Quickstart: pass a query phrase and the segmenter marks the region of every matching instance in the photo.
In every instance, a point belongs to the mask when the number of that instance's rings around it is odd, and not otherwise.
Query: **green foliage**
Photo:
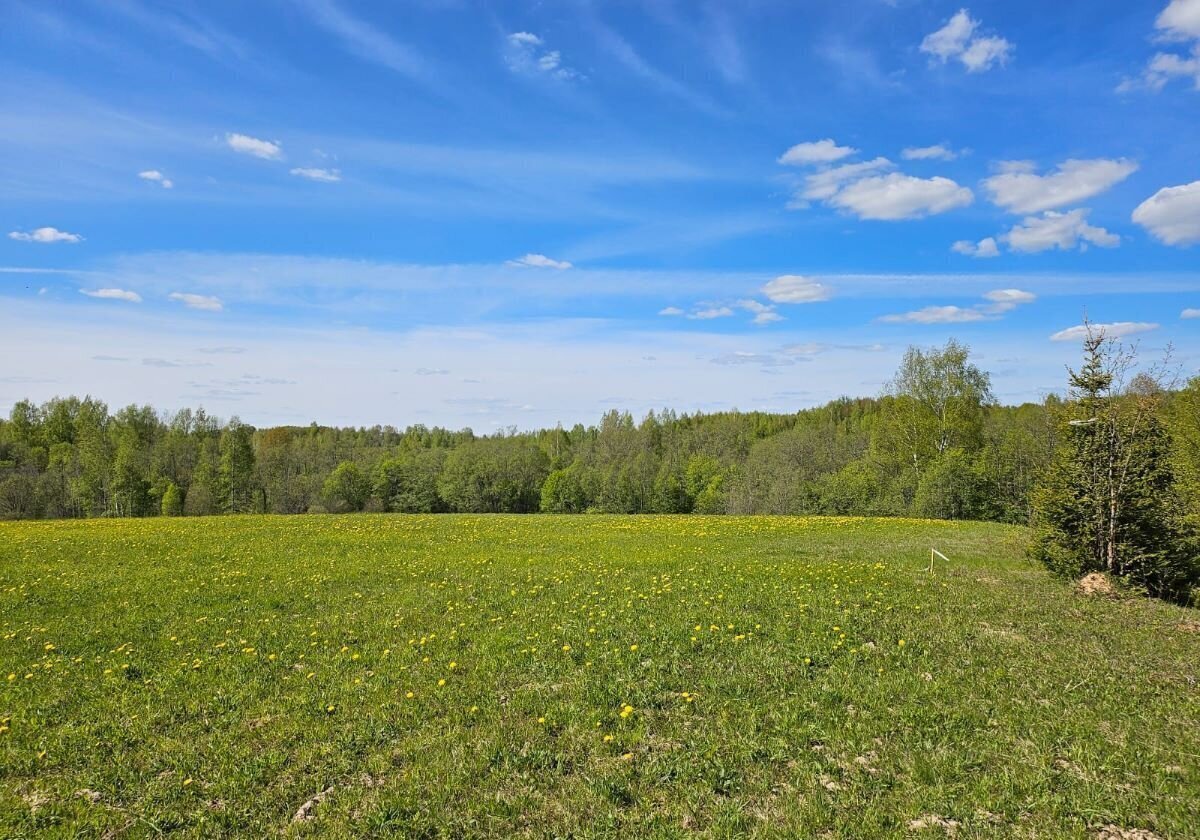
[[[253,483],[255,456],[252,444],[252,429],[234,419],[220,434],[220,463],[218,477],[218,505],[221,511],[230,513],[251,512],[255,509],[255,495]]]
[[[913,471],[919,477],[931,462],[951,449],[974,450],[981,446],[985,408],[993,404],[989,375],[969,362],[969,348],[951,339],[943,348],[928,350],[912,347],[908,349],[891,386],[892,399],[885,401],[882,419],[872,440],[873,451],[883,460]]]
[[[986,519],[990,500],[993,496],[992,487],[974,459],[960,449],[952,449],[943,453],[927,467],[922,474],[916,490],[914,505],[917,514],[924,517],[946,519]]]
[[[183,515],[183,496],[179,487],[173,482],[169,482],[163,494],[161,504],[161,515],[171,517],[179,516]]]
[[[406,513],[431,513],[443,511],[445,507],[438,493],[437,482],[448,452],[444,449],[421,449],[404,452],[399,456],[381,461],[375,471],[372,492],[386,511]]]
[[[18,403],[0,427],[1,516],[17,518],[156,514],[170,483],[180,490],[185,516],[257,510],[287,514],[348,509],[413,513],[457,511],[531,512],[861,514],[983,518],[1018,523],[1030,521],[1032,489],[1054,453],[1058,433],[1044,405],[996,406],[987,376],[972,363],[967,348],[952,341],[940,349],[910,349],[887,394],[879,398],[844,398],[790,414],[726,412],[706,415],[651,411],[638,421],[629,412],[609,411],[596,425],[477,436],[470,429],[292,426],[256,430],[235,420],[223,424],[200,408],[157,417],[148,407],[129,406],[110,415],[106,405],[90,398]],[[1200,514],[1200,459],[1196,422],[1199,385],[1163,401],[1170,409],[1166,422],[1180,497],[1187,512]],[[325,492],[330,478],[343,462],[353,462],[370,483],[369,495]]]
[[[1175,479],[1174,464],[1187,460],[1171,442],[1162,405],[1165,396],[1151,379],[1141,376],[1124,389],[1117,387],[1135,360],[1132,351],[1115,345],[1097,330],[1084,339],[1084,366],[1070,374],[1071,398],[1057,410],[1059,442],[1053,460],[1033,498],[1034,532],[1029,554],[1055,572],[1069,577],[1100,571],[1125,578],[1155,596],[1186,601],[1200,580],[1200,542],[1185,506],[1187,488]]]
[[[452,511],[479,513],[525,513],[538,511],[541,503],[542,485],[549,472],[549,458],[537,445],[517,437],[500,437],[473,441],[456,448],[448,455],[438,482],[438,493]]]
[[[323,484],[322,496],[326,509],[332,512],[362,512],[371,493],[371,482],[358,465],[352,461],[343,461],[336,467]]]

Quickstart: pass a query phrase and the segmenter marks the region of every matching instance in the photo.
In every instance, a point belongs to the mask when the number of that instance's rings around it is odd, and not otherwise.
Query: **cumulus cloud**
[[[226,143],[229,148],[237,152],[269,160],[279,160],[282,156],[282,145],[277,141],[268,141],[237,133],[226,133]]]
[[[1032,164],[1026,161],[1010,161],[1001,165],[1001,171],[983,181],[984,187],[990,195],[992,202],[1010,212],[1024,214],[1059,208],[1069,204],[1074,204],[1103,192],[1125,179],[1139,168],[1137,163],[1126,159],[1106,159],[1076,160],[1072,159],[1060,164],[1054,172],[1044,175],[1037,174]]]
[[[763,325],[774,322],[784,320],[783,316],[778,313],[773,305],[764,304],[759,301],[751,299],[745,299],[737,301],[737,306],[754,314],[753,323],[759,325]]]
[[[336,169],[332,169],[300,167],[290,169],[290,175],[304,178],[315,181],[327,183],[332,183],[339,182],[341,178],[340,170]]]
[[[1132,214],[1132,220],[1149,231],[1156,238],[1168,245],[1185,246],[1200,242],[1200,180],[1188,184],[1161,189],[1138,206]]]
[[[79,289],[80,293],[93,298],[117,300],[133,303],[142,303],[142,298],[136,292],[115,288],[102,288],[93,290],[83,289]]]
[[[138,173],[138,178],[148,181],[158,183],[163,189],[170,189],[174,186],[173,181],[168,178],[160,171],[155,169],[143,170]]]
[[[673,306],[669,306],[662,309],[657,313],[661,316],[667,316],[671,317],[676,316],[680,316],[684,314],[684,310]]]
[[[1165,42],[1190,42],[1190,55],[1176,52],[1156,52],[1139,79],[1127,79],[1118,86],[1118,92],[1128,92],[1137,88],[1160,90],[1173,78],[1191,79],[1194,88],[1200,91],[1200,0],[1171,0],[1156,18],[1157,40]]]
[[[827,300],[831,297],[831,289],[811,278],[799,275],[781,275],[766,283],[761,290],[768,299],[776,303],[801,304],[819,302]]]
[[[904,160],[940,160],[951,161],[959,158],[959,153],[952,150],[940,144],[922,147],[909,147],[902,150],[901,155]]]
[[[817,141],[803,142],[792,146],[779,157],[778,162],[787,165],[806,165],[835,162],[856,153],[857,149],[846,146],[839,146],[833,139],[823,139]]]
[[[68,243],[77,243],[83,240],[82,235],[66,232],[53,227],[42,227],[29,232],[15,231],[9,232],[8,238],[18,241],[31,242],[43,244]]]
[[[819,201],[860,218],[891,221],[920,218],[970,204],[974,200],[972,191],[945,177],[919,178],[896,172],[893,162],[882,156],[866,161],[830,165],[834,161],[855,153],[855,149],[837,146],[831,139],[793,146],[778,162],[788,164],[812,164],[818,168],[798,182],[793,199],[788,204],[789,209],[806,209],[811,201]]]
[[[220,299],[216,297],[191,293],[173,292],[167,296],[171,300],[182,303],[189,308],[205,311],[217,312],[222,311],[223,305]]]
[[[1171,0],[1156,19],[1156,26],[1166,37],[1180,40],[1193,39],[1200,39],[1200,0]]]
[[[518,258],[506,261],[506,265],[513,267],[545,268],[559,270],[565,270],[573,267],[572,263],[566,261],[556,260],[542,254],[530,253]]]
[[[1120,241],[1118,236],[1101,227],[1090,225],[1086,220],[1089,211],[1084,208],[1065,212],[1047,211],[1040,216],[1027,217],[1001,237],[1013,251],[1025,253],[1036,253],[1056,248],[1064,251],[1076,249],[1086,250],[1088,244],[1109,248],[1118,246]]]
[[[978,258],[994,258],[1000,255],[995,237],[987,237],[975,243],[968,240],[961,240],[954,242],[951,246],[951,250],[957,253]]]
[[[849,163],[823,169],[805,177],[801,188],[797,195],[801,202],[792,206],[804,206],[807,200],[827,200],[831,198],[847,184],[875,173],[892,169],[895,165],[885,157],[878,157],[873,160],[856,163]]]
[[[523,31],[510,34],[506,40],[506,61],[511,71],[528,75],[542,75],[565,81],[581,77],[577,71],[565,65],[560,51],[546,49],[543,39],[535,34]]]
[[[1050,336],[1050,340],[1058,342],[1073,341],[1079,341],[1087,337],[1090,329],[1093,333],[1099,333],[1108,338],[1119,338],[1147,332],[1158,329],[1159,325],[1155,323],[1137,322],[1115,322],[1104,324],[1082,324],[1059,331]]]
[[[920,178],[899,173],[892,173],[887,175],[871,176],[852,182],[829,199],[831,205],[853,213],[862,219],[886,220],[891,221],[919,218],[938,214],[971,204],[974,198],[971,190],[945,177]]]
[[[1006,63],[1014,47],[1010,42],[1000,36],[976,36],[980,22],[972,18],[964,7],[951,17],[943,27],[925,37],[920,46],[920,50],[943,63],[953,59],[959,61],[971,73],[983,72],[998,64]]]
[[[999,316],[1020,306],[1031,303],[1036,300],[1036,295],[1030,292],[1013,288],[988,291],[983,297],[987,301],[967,308],[954,305],[925,307],[921,309],[903,313],[882,316],[878,320],[885,323],[906,323],[929,324],[967,323],[989,320],[996,320]]]
[[[1187,308],[1182,311],[1180,317],[1183,319],[1200,319],[1200,308]]]

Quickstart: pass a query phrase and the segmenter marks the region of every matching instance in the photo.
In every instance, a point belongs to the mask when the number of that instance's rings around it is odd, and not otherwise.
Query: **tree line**
[[[787,414],[736,411],[708,414],[649,413],[638,421],[627,412],[610,411],[595,425],[487,435],[422,426],[354,428],[287,426],[256,429],[235,419],[223,423],[201,409],[162,413],[143,405],[112,411],[96,398],[55,398],[41,405],[20,401],[0,424],[0,518],[30,518],[376,511],[409,512],[553,512],[898,515],[1030,523],[1040,489],[1069,466],[1080,464],[1081,433],[1097,433],[1102,424],[1070,425],[1079,413],[1129,412],[1136,403],[1141,434],[1153,429],[1156,462],[1168,466],[1184,512],[1200,513],[1200,377],[1179,389],[1137,377],[1126,387],[1108,381],[1099,396],[1073,380],[1069,394],[1017,406],[998,405],[987,373],[972,363],[968,348],[952,340],[938,349],[909,348],[890,386],[877,398],[840,398],[823,406]],[[1140,464],[1146,455],[1125,453]]]

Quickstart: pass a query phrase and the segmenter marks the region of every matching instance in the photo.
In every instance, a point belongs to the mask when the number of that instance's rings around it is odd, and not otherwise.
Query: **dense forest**
[[[971,363],[968,349],[954,342],[933,350],[910,349],[886,393],[875,398],[846,398],[791,414],[744,413],[678,414],[668,410],[637,418],[612,410],[595,425],[482,435],[421,426],[356,428],[289,426],[256,429],[235,419],[222,422],[200,409],[161,414],[149,406],[130,406],[114,412],[95,398],[57,398],[39,406],[22,400],[0,424],[0,518],[188,515],[251,512],[294,513],[334,511],[865,514],[1029,522],[1034,487],[1054,460],[1068,397],[1012,407],[995,403],[988,375]],[[1181,475],[1195,488],[1200,471],[1200,378],[1183,388],[1162,390],[1155,405]]]

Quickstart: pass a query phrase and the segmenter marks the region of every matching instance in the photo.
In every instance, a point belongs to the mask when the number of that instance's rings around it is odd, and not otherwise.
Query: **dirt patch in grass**
[[[912,831],[922,831],[932,829],[941,829],[945,834],[953,836],[957,831],[959,825],[958,821],[931,814],[927,814],[908,822],[908,828]]]
[[[1104,573],[1094,572],[1084,576],[1078,581],[1075,590],[1078,595],[1113,599],[1121,598],[1117,588]]]
[[[1161,836],[1148,830],[1138,828],[1128,829],[1109,824],[1099,828],[1093,836],[1098,840],[1164,840]]]
[[[323,790],[302,804],[293,816],[292,821],[294,823],[306,822],[314,818],[314,811],[324,800],[330,796],[334,789],[332,786]]]

